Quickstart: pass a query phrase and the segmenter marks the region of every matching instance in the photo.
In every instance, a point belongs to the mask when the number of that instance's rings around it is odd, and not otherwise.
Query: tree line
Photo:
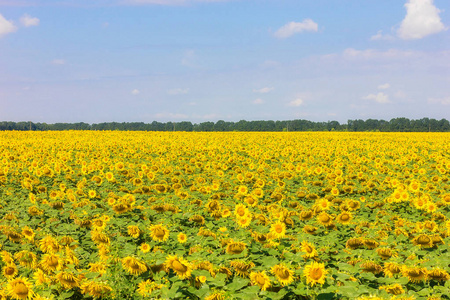
[[[90,124],[82,122],[76,123],[56,123],[52,124],[28,122],[10,122],[6,121],[0,122],[0,130],[35,131],[74,130],[112,130],[135,131],[354,131],[352,132],[363,131],[398,132],[450,132],[450,122],[445,119],[438,120],[434,119],[424,118],[416,120],[411,120],[407,118],[394,118],[389,121],[373,119],[361,120],[362,119],[349,120],[341,125],[338,121],[316,122],[301,119],[281,121],[264,120],[258,121],[251,121],[241,120],[237,122],[230,122],[222,120],[215,122],[211,122],[193,123],[189,121],[173,122],[161,122],[153,121],[152,123],[136,122],[107,122],[94,124]]]

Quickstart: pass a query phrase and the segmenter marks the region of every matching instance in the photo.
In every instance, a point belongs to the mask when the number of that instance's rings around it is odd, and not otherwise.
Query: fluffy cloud
[[[397,32],[398,36],[402,39],[420,39],[426,36],[440,32],[446,29],[439,16],[440,10],[433,5],[433,0],[409,0],[405,5],[407,13],[400,26]]]
[[[368,100],[372,100],[378,103],[383,104],[390,103],[389,96],[383,93],[384,92],[380,92],[377,94],[370,94],[364,97],[363,98],[363,99]]]
[[[258,105],[261,104],[262,104],[265,102],[261,99],[259,98],[255,100],[251,103]]]
[[[16,31],[17,29],[17,28],[12,22],[7,20],[0,14],[0,38],[5,35]]]
[[[435,103],[443,105],[450,105],[450,95],[449,97],[439,98],[429,98],[428,101],[429,103],[433,103],[433,104]]]
[[[370,40],[374,41],[375,40],[384,40],[388,41],[390,40],[394,40],[394,37],[391,35],[387,34],[383,34],[381,30],[376,33],[375,35],[371,36]]]
[[[131,92],[132,95],[137,95],[141,92],[137,89],[133,89]]]
[[[20,19],[21,24],[26,27],[37,26],[39,25],[40,21],[38,18],[29,16],[28,14],[24,14]]]
[[[275,89],[272,87],[263,87],[265,88],[258,89],[254,89],[253,92],[255,93],[259,93],[263,94],[271,92],[271,91]]]
[[[292,35],[306,31],[310,31],[317,32],[318,30],[318,24],[313,21],[310,19],[306,19],[301,22],[291,22],[286,24],[279,29],[274,33],[275,37],[283,39],[292,36]]]
[[[304,102],[301,98],[297,98],[297,99],[292,101],[288,103],[288,106],[293,107],[298,107],[304,104]]]
[[[168,94],[171,95],[177,95],[188,94],[189,90],[188,88],[184,89],[178,88],[176,89],[172,89],[167,91]]]
[[[384,83],[386,84],[382,84],[378,86],[378,89],[383,89],[381,90],[387,89],[391,86],[390,85],[389,83]]]

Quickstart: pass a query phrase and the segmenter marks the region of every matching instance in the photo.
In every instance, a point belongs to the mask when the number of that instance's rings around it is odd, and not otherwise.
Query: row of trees
[[[137,122],[109,122],[94,124],[82,123],[57,123],[51,124],[27,122],[0,122],[0,130],[16,130],[25,131],[29,130],[38,131],[61,130],[118,130],[141,131],[356,131],[409,132],[446,132],[450,131],[450,122],[445,119],[438,120],[434,119],[424,118],[417,120],[411,120],[407,118],[394,118],[389,121],[372,119],[364,120],[348,120],[347,124],[341,124],[337,121],[319,122],[304,120],[274,121],[270,120],[266,121],[249,121],[243,120],[236,122],[228,122],[221,120],[213,122],[192,123],[188,121],[163,123],[155,121],[151,123]]]

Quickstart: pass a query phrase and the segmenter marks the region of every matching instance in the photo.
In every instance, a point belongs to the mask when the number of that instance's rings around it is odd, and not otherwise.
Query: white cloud
[[[136,95],[140,94],[140,91],[137,89],[133,89],[131,92],[132,95]]]
[[[382,84],[378,86],[378,89],[383,89],[381,90],[387,89],[391,86],[390,85],[389,83],[384,83],[386,84]]]
[[[17,29],[17,28],[12,22],[7,20],[0,14],[0,38],[5,35],[16,31]]]
[[[375,35],[371,36],[370,40],[374,41],[375,40],[385,40],[387,41],[396,39],[391,35],[387,34],[382,34],[382,31],[380,30]]]
[[[420,39],[426,36],[440,32],[446,29],[439,16],[440,10],[433,5],[433,0],[408,0],[405,5],[407,13],[400,26],[396,34],[402,39]]]
[[[66,61],[63,59],[54,59],[51,63],[55,65],[62,65],[66,64]]]
[[[301,22],[291,22],[286,24],[279,29],[274,33],[275,37],[283,39],[292,36],[292,35],[306,31],[310,31],[317,32],[318,30],[318,24],[313,21],[310,19],[306,19]]]
[[[384,92],[380,92],[377,94],[370,94],[364,97],[363,98],[363,99],[368,100],[372,100],[378,103],[383,104],[390,103],[389,96],[383,93]]]
[[[192,67],[196,67],[196,58],[195,51],[191,49],[186,51],[185,51],[182,58],[181,63],[183,66]]]
[[[259,98],[257,99],[256,99],[251,103],[258,105],[265,103],[263,102],[265,101]]]
[[[373,49],[359,50],[352,48],[348,48],[343,51],[342,56],[347,59],[363,59],[367,60],[374,59],[405,59],[416,58],[422,55],[422,53],[415,51],[407,51],[396,49],[390,49],[385,51],[381,51]]]
[[[265,88],[258,89],[254,89],[253,92],[255,93],[259,93],[263,94],[271,92],[271,91],[275,89],[272,87],[263,87]]]
[[[184,89],[178,88],[176,89],[172,89],[167,91],[168,94],[171,95],[177,95],[188,94],[189,90],[189,88]]]
[[[301,98],[297,98],[297,99],[292,101],[288,103],[288,106],[293,107],[298,107],[304,104],[304,102]]]
[[[428,99],[428,103],[435,103],[443,105],[450,105],[450,96],[446,97],[440,98],[430,98]]]
[[[40,21],[38,18],[29,16],[28,14],[24,14],[20,19],[21,24],[26,27],[37,26],[39,25]]]

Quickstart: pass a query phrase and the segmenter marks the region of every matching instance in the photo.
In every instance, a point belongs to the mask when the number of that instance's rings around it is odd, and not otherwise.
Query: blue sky
[[[375,118],[388,120],[395,117],[450,119],[450,0],[221,0],[0,0],[0,120],[46,122],[115,122],[190,121],[197,123],[206,121],[273,120],[304,119],[319,121]]]

